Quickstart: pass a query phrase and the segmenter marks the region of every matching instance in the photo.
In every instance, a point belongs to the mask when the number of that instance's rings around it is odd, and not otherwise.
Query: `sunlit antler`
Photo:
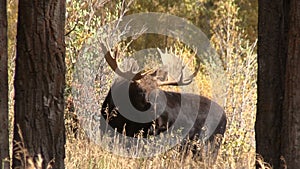
[[[120,76],[126,79],[135,81],[140,79],[149,74],[152,74],[156,71],[154,70],[145,71],[143,70],[137,73],[134,73],[132,69],[129,70],[124,72],[125,71],[120,70],[120,69],[117,63],[117,59],[119,56],[119,50],[117,46],[114,51],[110,50],[105,54],[105,57],[106,61],[115,73],[116,73]],[[103,44],[102,45],[102,49],[104,49],[105,48]],[[112,52],[114,55],[114,57],[112,57]]]
[[[156,83],[160,86],[169,85],[179,86],[188,85],[192,82],[193,79],[197,74],[200,68],[200,65],[197,66],[195,70],[191,75],[186,78],[183,77],[183,70],[185,69],[186,65],[187,65],[192,61],[194,57],[192,57],[188,62],[188,64],[185,64],[183,67],[182,65],[179,71],[180,71],[179,79],[178,80],[168,81],[159,81]],[[165,54],[163,53],[159,50],[158,50],[161,55]],[[173,65],[169,65],[167,66],[171,66]]]

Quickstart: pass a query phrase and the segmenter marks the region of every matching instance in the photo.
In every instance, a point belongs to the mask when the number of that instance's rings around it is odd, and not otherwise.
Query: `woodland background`
[[[142,1],[134,1],[126,7],[126,15],[141,12],[158,12],[167,13],[188,19],[192,23],[201,29],[207,36],[219,55],[223,65],[228,83],[226,87],[227,91],[223,107],[224,107],[228,117],[227,128],[219,156],[214,168],[253,168],[256,162],[254,125],[256,116],[257,88],[257,55],[256,50],[257,36],[258,0],[150,0]],[[78,117],[73,102],[72,88],[74,68],[82,47],[93,34],[102,26],[120,17],[124,8],[124,2],[120,1],[74,0],[67,0],[65,33],[66,53],[66,75],[65,102],[66,149],[65,168],[121,168],[168,168],[212,168],[201,161],[188,160],[183,162],[176,151],[171,151],[156,157],[148,159],[133,159],[116,156],[104,151],[98,146],[89,141],[77,121],[92,118],[87,115],[83,117]],[[14,87],[13,82],[15,69],[16,49],[17,13],[18,3],[14,0],[8,0],[7,4],[8,18],[8,31],[9,111],[10,144],[12,143],[14,100]],[[146,48],[155,47],[159,44],[188,59],[191,54],[187,48],[180,43],[166,37],[157,35],[140,36],[129,48],[128,52],[135,51]],[[197,76],[196,81],[200,89],[199,94],[210,97],[211,84],[203,69]],[[107,78],[99,84],[100,103],[102,102],[113,79]],[[270,167],[258,157],[258,162],[261,167]],[[30,165],[34,160],[30,158],[24,160],[24,164]],[[25,147],[21,147],[22,153],[26,153]],[[110,71],[106,68],[103,72]],[[76,133],[73,132],[76,127]]]

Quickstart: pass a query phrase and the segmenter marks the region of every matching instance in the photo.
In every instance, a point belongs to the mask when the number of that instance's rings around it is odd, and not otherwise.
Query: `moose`
[[[203,96],[189,93],[183,93],[168,91],[159,88],[162,86],[182,86],[189,85],[197,74],[199,65],[190,76],[184,78],[183,65],[179,71],[179,77],[174,80],[168,77],[168,70],[161,68],[137,71],[137,68],[132,64],[130,69],[126,71],[122,71],[117,64],[117,59],[119,56],[118,48],[114,50],[109,50],[105,55],[105,59],[111,69],[119,76],[112,85],[102,105],[101,113],[106,122],[106,124],[120,133],[130,137],[135,137],[142,133],[142,137],[146,137],[150,135],[154,136],[172,129],[175,130],[173,125],[177,124],[177,130],[181,127],[187,130],[186,139],[213,143],[217,136],[223,137],[226,127],[227,120],[224,110],[215,102]],[[219,146],[215,146],[218,147],[214,151],[218,152]]]

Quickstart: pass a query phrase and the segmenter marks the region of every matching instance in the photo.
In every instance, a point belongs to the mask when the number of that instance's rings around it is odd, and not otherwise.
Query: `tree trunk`
[[[265,161],[271,163],[274,167],[279,165],[280,153],[280,143],[282,116],[284,88],[284,80],[285,64],[286,48],[285,15],[285,10],[282,4],[282,0],[275,0],[271,3],[266,0],[259,1],[258,44],[258,93],[257,114],[255,127],[256,137],[256,149],[257,153],[263,156]]]
[[[299,167],[300,139],[300,84],[300,73],[299,34],[300,30],[299,25],[299,1],[295,0],[277,0],[271,1],[263,0],[259,2],[258,45],[258,93],[257,116],[255,128],[256,134],[256,152],[263,156],[264,160],[269,163],[275,168],[285,168],[285,164],[291,169]]]
[[[286,68],[285,81],[285,90],[283,110],[282,132],[281,136],[282,140],[281,151],[282,155],[285,159],[287,165],[289,169],[298,169],[300,166],[300,0],[291,0],[290,3],[289,24],[288,41],[288,48]]]
[[[4,169],[9,168],[9,141],[8,122],[8,67],[7,38],[7,15],[6,4],[6,0],[0,0],[0,123],[0,161],[1,159],[0,164],[4,163]],[[4,159],[7,158],[7,160]]]
[[[64,115],[64,100],[65,70],[65,50],[64,37],[65,15],[65,0],[55,0],[51,1],[45,0],[19,0],[19,9],[17,33],[17,52],[15,82],[15,112],[14,135],[14,141],[13,164],[13,168],[21,165],[28,165],[20,162],[26,162],[23,157],[36,157],[39,153],[43,160],[43,168],[50,164],[54,168],[64,168],[64,162],[65,152],[64,148],[65,140]],[[24,142],[24,147],[21,148],[27,148],[27,153],[20,152],[19,142]],[[18,128],[20,128],[22,135],[20,135]]]

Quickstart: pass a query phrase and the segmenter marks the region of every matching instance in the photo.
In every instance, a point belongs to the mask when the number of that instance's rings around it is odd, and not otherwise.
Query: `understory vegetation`
[[[162,168],[216,168],[221,169],[254,168],[256,162],[254,125],[256,112],[257,90],[256,86],[257,72],[257,56],[256,52],[257,32],[257,0],[220,0],[181,0],[163,1],[159,0],[127,1],[67,0],[66,25],[66,64],[67,68],[65,96],[65,103],[66,145],[65,167],[69,169],[78,168],[82,169],[95,168],[103,169],[126,168],[143,168],[147,169]],[[192,155],[184,156],[178,152],[176,147],[162,154],[149,158],[131,158],[115,155],[105,150],[91,139],[92,135],[89,130],[95,131],[96,122],[99,115],[91,112],[80,113],[76,106],[77,101],[74,95],[73,87],[77,82],[75,78],[76,66],[80,61],[84,47],[93,36],[97,33],[99,28],[119,18],[123,15],[129,15],[139,12],[160,12],[175,15],[186,19],[202,30],[210,41],[211,46],[215,49],[221,62],[220,66],[224,72],[221,77],[226,83],[219,84],[226,90],[221,97],[221,106],[223,106],[227,116],[227,127],[217,159],[214,164],[209,162],[209,157],[199,160],[192,159]],[[191,57],[193,53],[189,48],[180,42],[162,35],[143,35],[131,42],[125,53],[131,53],[148,48],[165,48],[185,60]],[[8,2],[9,22],[9,59],[10,65],[9,69],[10,91],[10,126],[13,126],[13,85],[12,81],[14,72],[15,47],[16,23],[16,14],[17,3],[11,0]],[[102,103],[113,81],[114,73],[104,65],[100,65],[94,91],[99,107],[94,107],[95,112],[100,113]],[[196,85],[199,90],[195,93],[211,98],[213,97],[213,89],[216,85],[208,76],[209,69],[203,64],[195,80]],[[272,168],[259,159],[258,164],[263,168]],[[123,41],[121,45],[125,48],[129,41]],[[167,88],[168,90],[181,90],[177,88]],[[88,129],[80,124],[89,124]],[[121,145],[114,147],[122,149]]]

